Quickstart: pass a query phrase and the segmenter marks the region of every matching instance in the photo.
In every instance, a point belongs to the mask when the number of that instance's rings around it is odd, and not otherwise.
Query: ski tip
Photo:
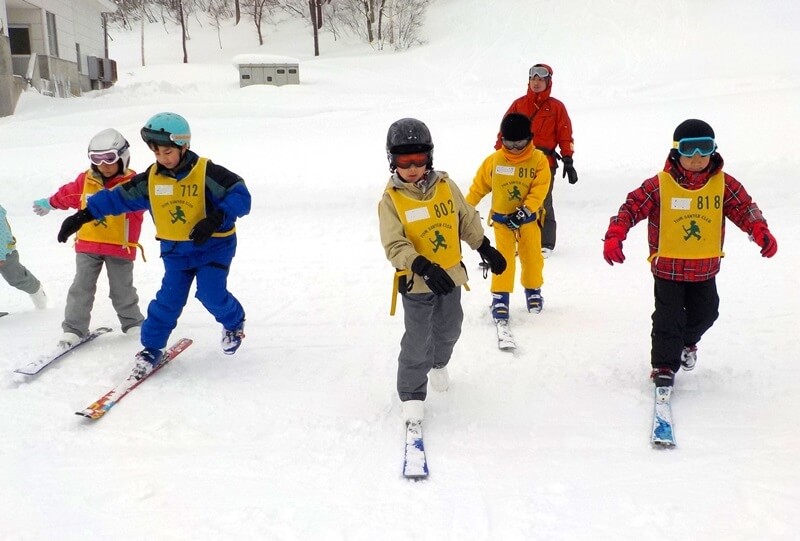
[[[675,442],[663,441],[655,441],[651,442],[653,448],[656,449],[674,449],[676,446]]]
[[[98,419],[104,415],[105,411],[103,410],[95,410],[87,408],[83,410],[74,412],[76,415],[81,416],[88,419],[94,420]]]

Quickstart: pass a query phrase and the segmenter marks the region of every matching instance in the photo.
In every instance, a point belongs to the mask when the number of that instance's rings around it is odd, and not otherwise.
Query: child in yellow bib
[[[528,312],[540,313],[543,307],[541,288],[543,284],[542,223],[543,205],[551,183],[550,169],[547,157],[533,146],[529,118],[519,113],[509,113],[501,123],[502,147],[487,157],[480,166],[466,197],[468,203],[475,206],[491,191],[492,197],[488,223],[493,224],[496,246],[509,264],[504,273],[492,277],[491,290],[492,294],[491,313],[496,322],[503,323],[509,319],[510,294],[513,290],[516,273],[516,259],[518,253],[521,269],[521,283],[524,289]]]
[[[196,281],[196,297],[222,327],[222,351],[229,355],[238,351],[244,337],[245,312],[241,304],[228,290],[227,279],[236,248],[235,221],[250,212],[251,198],[243,179],[225,168],[199,156],[190,149],[191,134],[188,123],[182,116],[166,111],[152,116],[141,130],[142,138],[155,155],[156,163],[129,181],[113,190],[100,192],[88,198],[86,209],[64,221],[58,240],[62,242],[85,223],[110,215],[116,215],[126,211],[148,209],[152,214],[165,271],[160,290],[149,306],[147,317],[142,325],[141,342],[145,348],[136,355],[136,363],[130,377],[139,380],[149,374],[162,360],[163,351],[185,305],[192,285]]]
[[[673,145],[663,170],[643,183],[641,187],[630,193],[616,215],[611,218],[604,242],[604,258],[609,264],[625,262],[622,245],[630,228],[640,221],[647,220],[651,271],[654,277],[655,310],[652,316],[651,347],[651,377],[657,387],[673,387],[675,373],[682,367],[686,371],[694,369],[697,358],[697,343],[718,317],[719,300],[715,280],[722,258],[726,218],[748,234],[761,249],[762,256],[769,258],[777,253],[777,244],[759,208],[741,184],[723,170],[723,160],[717,149],[714,131],[708,123],[697,119],[689,119],[678,125],[673,135]]]
[[[433,142],[427,126],[417,119],[405,118],[393,123],[388,130],[386,148],[391,174],[378,207],[381,239],[387,258],[395,268],[395,286],[401,295],[404,312],[405,331],[398,360],[397,387],[405,423],[421,422],[429,377],[433,388],[442,392],[449,386],[447,367],[454,347],[460,335],[463,316],[461,305],[461,286],[466,284],[467,274],[462,261],[461,240],[477,251],[495,273],[503,272],[506,264],[501,254],[491,246],[484,233],[478,214],[465,200],[457,185],[444,172],[433,170]]]
[[[108,278],[109,296],[123,332],[138,337],[144,317],[139,307],[139,296],[133,282],[133,273],[143,218],[144,211],[138,210],[90,221],[79,228],[75,245],[75,276],[67,294],[64,319],[61,325],[63,332],[58,342],[60,348],[72,347],[88,334],[99,276],[104,268]],[[88,199],[94,195],[130,181],[136,173],[130,169],[130,144],[118,130],[109,128],[99,132],[90,140],[87,153],[89,168],[76,176],[75,180],[62,185],[52,196],[34,201],[33,210],[37,215],[44,216],[52,210],[85,209]]]

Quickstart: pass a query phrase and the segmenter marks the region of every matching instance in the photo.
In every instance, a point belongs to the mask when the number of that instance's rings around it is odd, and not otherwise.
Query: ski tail
[[[68,347],[58,347],[51,352],[41,356],[37,359],[15,369],[14,372],[20,374],[28,376],[34,376],[56,361],[67,355],[79,347],[89,342],[102,335],[112,331],[110,327],[100,327],[90,332],[79,341]]]
[[[426,454],[422,434],[422,425],[421,421],[413,421],[406,424],[406,434],[405,451],[403,467],[403,475],[405,478],[417,480],[428,478],[429,473]]]
[[[672,417],[671,398],[673,388],[670,386],[663,386],[661,387],[655,387],[653,417],[653,422],[651,436],[651,444],[657,448],[673,448],[676,444]]]
[[[82,410],[75,412],[78,415],[94,420],[101,418],[115,405],[140,384],[150,377],[192,344],[193,340],[186,338],[182,338],[165,351],[160,363],[146,376],[138,380],[129,376],[122,382],[115,386],[96,401]]]

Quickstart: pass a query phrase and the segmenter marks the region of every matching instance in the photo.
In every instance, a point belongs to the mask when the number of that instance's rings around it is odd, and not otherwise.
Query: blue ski
[[[672,419],[671,400],[671,393],[673,388],[670,386],[655,387],[653,419],[653,424],[651,436],[651,442],[654,447],[659,448],[673,448],[676,444]]]
[[[427,478],[429,473],[425,451],[424,447],[421,422],[417,421],[413,421],[406,424],[406,439],[403,469],[403,475],[405,478],[418,480]]]

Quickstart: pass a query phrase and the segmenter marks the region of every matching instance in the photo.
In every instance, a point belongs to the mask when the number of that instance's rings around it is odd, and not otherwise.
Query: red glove
[[[627,231],[620,225],[616,224],[612,224],[608,229],[604,239],[604,244],[603,253],[605,261],[610,265],[617,263],[622,264],[625,259],[622,249],[622,241],[626,239]]]
[[[769,230],[765,222],[756,222],[753,226],[751,232],[751,238],[755,243],[761,247],[761,256],[769,258],[775,255],[777,251],[777,242],[776,240]]]

